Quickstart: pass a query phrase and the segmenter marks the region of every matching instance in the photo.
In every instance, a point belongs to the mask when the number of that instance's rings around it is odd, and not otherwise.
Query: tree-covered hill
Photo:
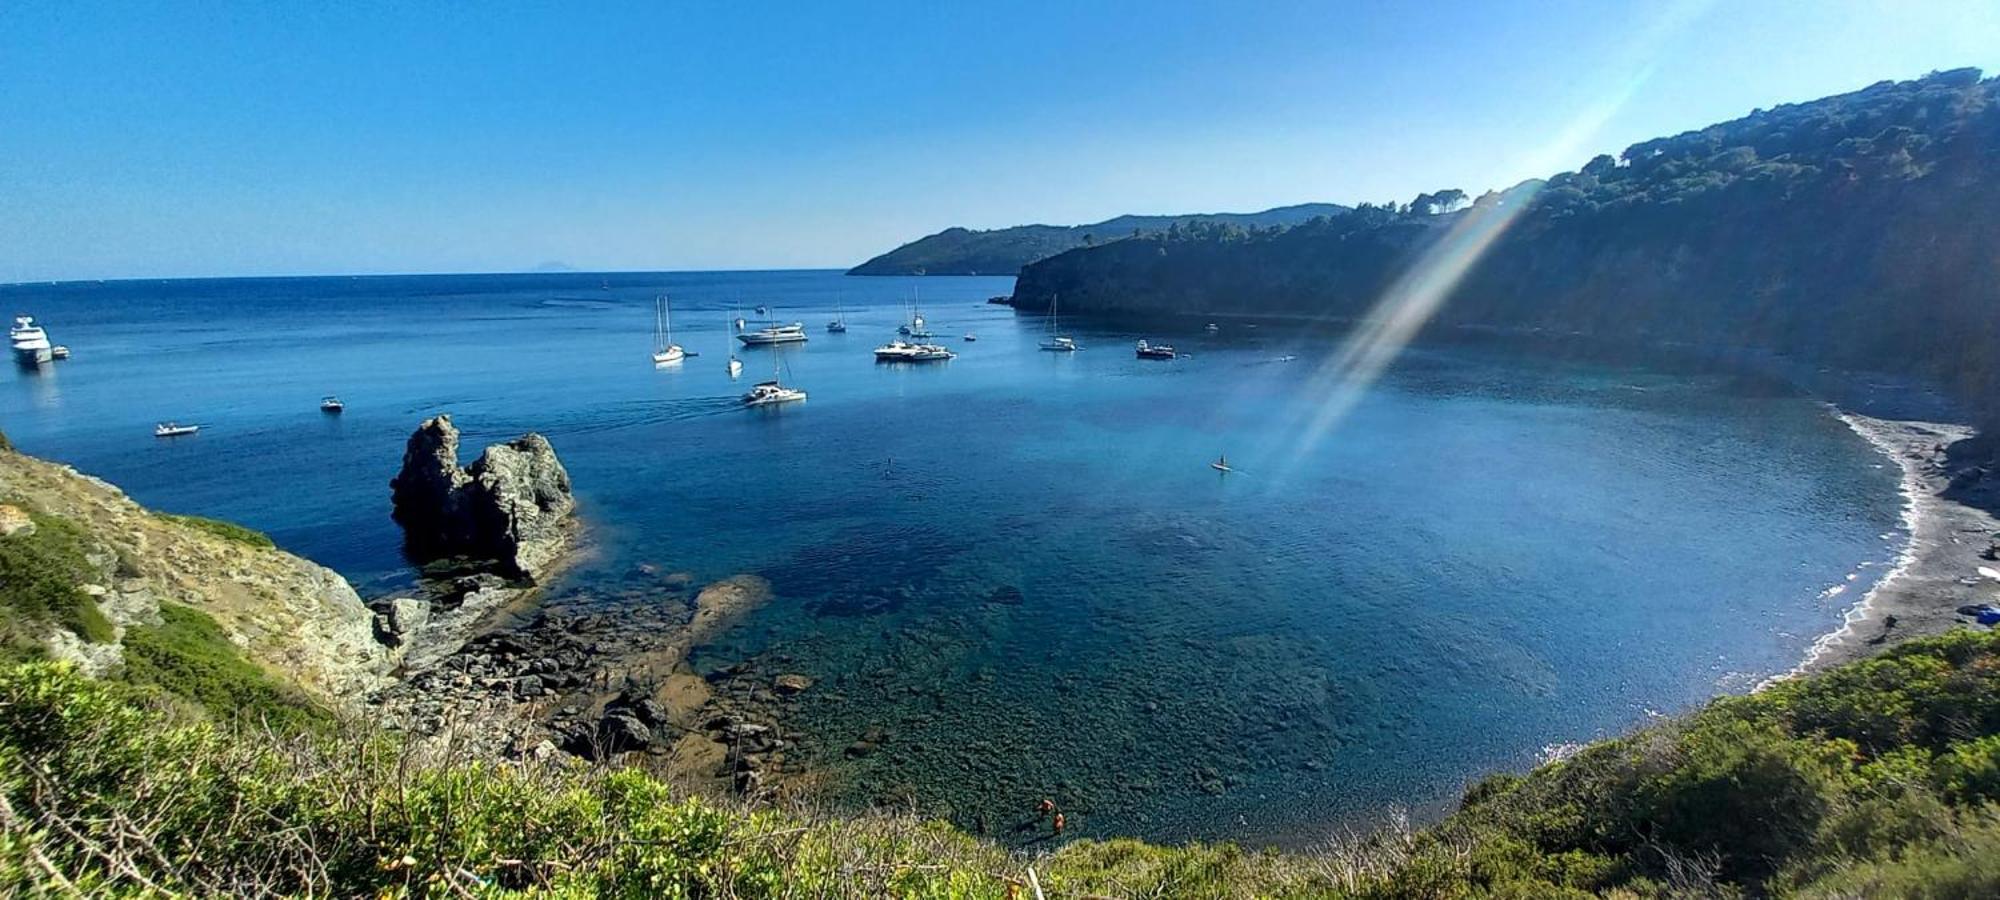
[[[2000,375],[2000,105],[2000,82],[1963,68],[1770,110],[1594,158],[1579,170],[1485,194],[1464,209],[1429,196],[1405,207],[1358,206],[1356,213],[1272,233],[1201,224],[1067,253],[1025,267],[1016,286],[1016,307],[1040,311],[1059,293],[1064,313],[1279,315],[1342,321],[1363,317],[1407,274],[1447,274],[1456,261],[1473,262],[1446,294],[1432,326],[1462,326],[1775,351],[1815,364],[1861,367],[1940,377],[1972,397],[1987,393]]]
[[[1090,246],[1142,234],[1162,231],[1176,224],[1220,223],[1247,228],[1287,227],[1322,216],[1330,217],[1344,214],[1348,208],[1333,204],[1309,203],[1250,213],[1225,213],[1160,216],[1125,215],[1094,224],[1073,226],[1027,225],[991,230],[972,230],[956,227],[914,241],[874,258],[849,271],[853,275],[1011,275],[1028,263],[1077,247]]]

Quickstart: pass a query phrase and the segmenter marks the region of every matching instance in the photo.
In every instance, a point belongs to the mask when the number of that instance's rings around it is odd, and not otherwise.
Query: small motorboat
[[[739,376],[743,367],[742,361],[733,355],[728,359],[728,369],[729,377],[733,379]]]
[[[1142,359],[1163,359],[1170,360],[1176,357],[1176,351],[1169,345],[1151,345],[1144,339],[1137,341],[1136,350],[1136,357]]]
[[[1219,326],[1215,323],[1208,323],[1205,328],[1205,331],[1210,334],[1214,334],[1219,332]]]
[[[184,425],[173,422],[162,422],[155,425],[154,435],[158,438],[165,438],[197,434],[201,426],[196,424],[190,424]]]
[[[963,340],[966,342],[976,342],[977,338],[976,334],[968,333],[963,336]]]
[[[1225,454],[1219,456],[1217,460],[1210,463],[1210,467],[1225,474],[1234,471],[1228,462]]]
[[[336,396],[328,395],[321,400],[319,407],[321,411],[330,414],[338,414],[344,412],[344,402]]]
[[[51,350],[52,358],[56,360],[65,360],[70,358],[71,352],[67,346],[63,345],[54,345]]]

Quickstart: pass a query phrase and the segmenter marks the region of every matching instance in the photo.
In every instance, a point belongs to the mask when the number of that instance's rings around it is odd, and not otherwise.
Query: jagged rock
[[[653,742],[653,731],[634,715],[627,713],[609,713],[599,722],[598,731],[599,741],[604,751],[610,753],[644,749]]]
[[[776,677],[774,681],[774,688],[777,694],[783,696],[793,696],[803,692],[811,687],[814,682],[812,678],[799,674],[783,674]]]
[[[505,443],[489,446],[469,468],[458,465],[459,433],[447,414],[425,420],[408,439],[401,471],[391,482],[394,517],[404,527],[407,547],[416,559],[427,561],[460,557],[489,562],[507,576],[533,579],[546,572],[569,548],[567,523],[575,508],[569,477],[547,440],[534,432]]]
[[[428,621],[430,614],[429,605],[417,599],[408,597],[395,597],[380,606],[376,624],[376,633],[384,644],[394,647],[406,643],[416,631]]]

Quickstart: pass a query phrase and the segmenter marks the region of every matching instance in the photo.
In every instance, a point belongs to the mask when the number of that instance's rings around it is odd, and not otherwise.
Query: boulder
[[[613,754],[630,750],[642,750],[653,742],[652,730],[632,714],[619,712],[607,714],[599,721],[598,734],[600,747],[605,753]]]
[[[394,519],[404,528],[408,552],[421,563],[457,557],[488,562],[506,576],[534,579],[555,565],[569,548],[569,521],[575,511],[569,477],[548,441],[533,432],[509,442],[489,446],[469,468],[458,465],[459,433],[447,414],[424,420],[408,440],[400,473],[391,482]]]
[[[777,694],[783,696],[793,696],[803,692],[811,687],[814,682],[810,677],[800,674],[780,674],[774,681],[774,688]]]

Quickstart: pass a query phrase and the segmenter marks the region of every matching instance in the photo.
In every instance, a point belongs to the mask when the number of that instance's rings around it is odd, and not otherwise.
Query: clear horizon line
[[[582,269],[551,271],[520,270],[468,271],[418,271],[358,273],[354,272],[169,276],[127,276],[104,278],[70,278],[50,280],[39,279],[0,283],[0,288],[108,283],[226,280],[271,280],[321,278],[471,277],[482,276],[543,275],[607,276],[777,272],[839,272],[844,274],[854,266],[799,267],[782,266],[699,269],[614,269],[598,270]],[[913,274],[905,275],[854,277],[981,277],[1015,277],[1015,274],[974,276]]]

